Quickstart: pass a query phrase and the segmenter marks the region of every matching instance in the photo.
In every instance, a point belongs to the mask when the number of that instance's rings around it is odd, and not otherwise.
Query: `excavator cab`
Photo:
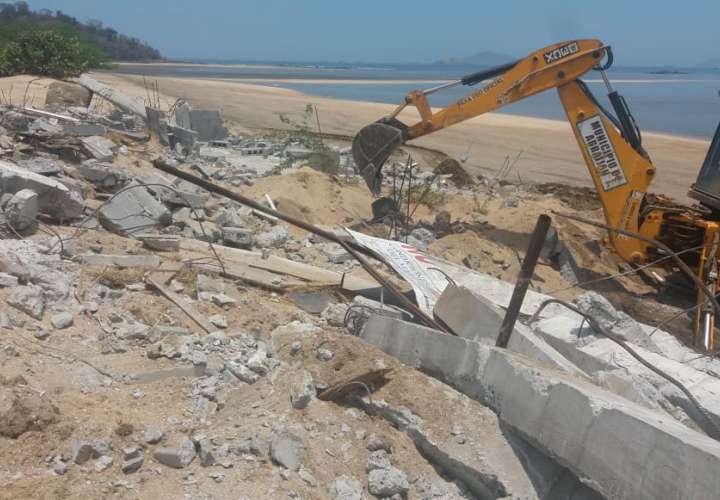
[[[720,124],[719,124],[695,183],[691,186],[688,196],[699,201],[703,205],[711,210],[720,218]]]

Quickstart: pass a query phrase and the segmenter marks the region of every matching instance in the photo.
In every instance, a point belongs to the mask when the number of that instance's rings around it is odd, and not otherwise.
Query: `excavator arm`
[[[605,112],[579,78],[594,68],[601,69],[602,60],[612,58],[610,48],[598,40],[584,39],[555,44],[536,51],[517,61],[469,75],[455,82],[426,90],[416,90],[407,95],[404,102],[388,116],[360,131],[352,142],[354,159],[371,190],[378,194],[382,180],[382,166],[396,148],[404,143],[550,89],[556,88],[601,200],[608,225],[632,231],[640,231],[640,207],[655,170],[640,143],[640,136],[629,113],[621,109],[618,119]],[[460,85],[474,85],[485,82],[480,89],[438,111],[430,107],[428,95]],[[637,263],[644,261],[648,244],[612,233],[609,237],[613,246],[623,259]],[[409,106],[415,107],[421,120],[411,125],[404,124],[396,118]],[[611,100],[617,109],[625,103],[615,92],[611,92]]]
[[[536,51],[517,61],[468,75],[457,81],[429,89],[412,91],[391,114],[361,129],[353,140],[352,151],[355,162],[372,192],[379,195],[382,182],[382,167],[396,148],[406,142],[440,130],[552,88],[556,89],[600,199],[608,226],[641,234],[649,238],[664,241],[671,247],[683,252],[697,270],[698,277],[706,283],[710,289],[719,291],[717,256],[720,239],[720,227],[717,222],[707,221],[691,210],[648,205],[645,195],[655,173],[655,168],[642,146],[640,133],[622,97],[613,90],[603,71],[612,64],[612,50],[599,40],[584,39],[555,44]],[[654,247],[643,241],[609,231],[608,242],[622,259],[632,264],[642,264],[659,257]],[[696,322],[696,340],[708,350],[713,344],[714,316],[705,296],[699,292]],[[579,77],[594,69],[599,70],[608,89],[608,97],[616,115],[606,112]],[[432,109],[427,96],[458,86],[473,86],[480,83],[484,84],[471,94],[439,110]],[[409,126],[398,119],[407,107],[415,107],[420,119]],[[690,241],[700,249],[687,257]]]

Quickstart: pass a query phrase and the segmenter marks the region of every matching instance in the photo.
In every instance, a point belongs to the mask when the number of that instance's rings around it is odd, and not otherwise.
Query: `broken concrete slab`
[[[59,330],[67,328],[73,325],[74,321],[73,315],[69,312],[64,311],[56,313],[51,316],[51,323],[54,328]]]
[[[59,174],[63,172],[63,169],[60,163],[54,159],[41,157],[38,157],[25,160],[18,160],[17,165],[37,174],[45,176],[51,176]]]
[[[109,231],[125,236],[133,236],[146,233],[150,230],[172,223],[171,213],[164,205],[151,195],[147,188],[135,182],[133,182],[126,187],[124,191],[116,195],[98,210],[98,219],[102,226]]]
[[[666,498],[714,498],[720,486],[720,444],[659,413],[649,410],[568,374],[542,367],[524,356],[457,337],[442,334],[424,327],[409,329],[398,322],[394,328],[373,328],[373,316],[362,332],[362,337],[405,363],[438,377],[467,395],[492,407],[504,422],[524,439],[569,469],[588,485],[605,496],[643,499]]]
[[[261,248],[279,248],[285,244],[291,236],[286,226],[276,226],[269,230],[261,233],[256,236],[255,239],[257,246]]]
[[[185,154],[191,152],[195,147],[198,137],[198,133],[190,129],[177,126],[168,126],[167,129],[170,146],[174,148],[177,144],[181,145]]]
[[[336,478],[328,485],[328,489],[333,500],[363,500],[363,489],[361,483],[354,477],[346,475],[343,475]]]
[[[147,120],[144,104],[131,99],[120,92],[97,81],[86,74],[82,74],[76,82],[92,92],[111,102],[123,111],[139,116],[145,120]]]
[[[305,448],[300,438],[292,433],[286,432],[272,438],[269,448],[270,456],[273,462],[284,467],[289,470],[296,471],[301,467],[305,452]]]
[[[92,99],[92,94],[88,89],[76,84],[58,81],[54,81],[48,87],[45,99],[45,107],[53,109],[63,109],[72,106],[81,106],[88,107]]]
[[[115,143],[101,136],[90,136],[81,138],[81,143],[85,151],[93,158],[100,161],[110,161],[113,159],[114,155],[113,149],[115,148]]]
[[[154,451],[154,458],[159,462],[169,467],[180,469],[188,466],[194,459],[196,455],[195,446],[191,439],[184,436],[177,447],[172,448],[168,447],[159,448]]]
[[[25,313],[37,320],[42,320],[45,303],[43,296],[43,291],[41,287],[33,285],[15,287],[7,300],[8,304]]]
[[[251,250],[254,242],[254,235],[253,231],[244,228],[232,227],[222,227],[222,238],[224,244],[233,247]]]
[[[434,314],[455,333],[464,338],[494,345],[504,318],[504,313],[488,300],[466,288],[451,285],[445,289],[434,307]],[[578,375],[585,375],[582,371],[546,342],[520,323],[517,322],[507,347],[512,351],[527,355],[548,366]]]
[[[98,254],[84,254],[77,256],[78,260],[92,267],[105,267],[126,268],[145,267],[150,268],[159,267],[161,260],[159,256],[151,254],[144,255],[142,254],[138,255],[122,254],[118,255]]]
[[[121,187],[127,183],[129,176],[125,170],[111,164],[98,162],[95,160],[88,160],[75,167],[78,173],[86,180],[90,182],[97,187],[104,190],[114,190]]]
[[[605,297],[596,292],[588,291],[578,296],[575,301],[579,309],[588,314],[597,320],[601,326],[622,339],[653,352],[660,354],[660,351],[651,338],[642,329],[637,322],[624,312],[616,310]]]
[[[68,135],[72,135],[85,137],[96,136],[104,136],[107,132],[107,128],[103,125],[92,123],[84,122],[82,123],[67,123],[63,125],[63,132]]]
[[[291,386],[290,391],[290,402],[294,409],[306,409],[315,396],[316,390],[312,375],[307,370],[303,370],[302,374],[300,379],[295,381]]]
[[[4,210],[7,223],[14,229],[19,232],[25,232],[34,229],[37,224],[37,216],[39,212],[39,198],[37,193],[29,189],[22,189],[14,194],[7,203]]]
[[[165,146],[169,145],[168,127],[168,123],[165,112],[151,107],[146,107],[145,110],[146,111],[148,127],[151,132],[157,136],[161,144]]]
[[[662,377],[649,370],[613,341],[603,337],[597,337],[580,316],[570,313],[539,321],[533,325],[533,330],[550,344],[590,375],[602,377],[597,382],[609,382],[602,387],[623,394],[629,388],[613,384],[614,379],[606,380],[606,374],[621,367],[623,376],[633,385],[639,386],[642,398],[633,398],[642,402],[649,397],[654,407],[680,407],[701,428],[709,432],[707,421],[681,391]],[[720,402],[717,397],[720,392],[720,381],[715,376],[634,345],[633,349],[654,366],[662,370],[686,386],[705,409],[716,421],[720,421]],[[641,388],[645,383],[656,390],[651,392]]]
[[[186,129],[191,129],[190,109],[191,109],[187,102],[180,102],[175,109],[175,122],[177,126]]]
[[[84,205],[82,196],[79,192],[69,188],[59,181],[28,171],[12,163],[0,160],[0,193],[15,193],[26,188],[38,194],[38,202],[40,211],[61,222],[79,217],[83,213]]]
[[[199,140],[206,141],[224,139],[228,136],[228,130],[224,127],[222,117],[219,110],[209,110],[193,109],[189,111],[190,117],[191,129],[197,132]]]
[[[153,250],[162,251],[175,252],[179,251],[180,245],[180,240],[179,236],[155,234],[146,235],[137,235],[136,237],[141,240],[146,247]]]

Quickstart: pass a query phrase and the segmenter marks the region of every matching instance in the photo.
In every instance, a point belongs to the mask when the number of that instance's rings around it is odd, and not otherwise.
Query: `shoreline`
[[[363,103],[372,103],[393,106],[397,106],[402,100],[407,89],[398,89],[397,101],[385,100],[370,100],[361,96],[356,98],[351,95],[343,95],[344,91],[338,89],[342,86],[358,86],[364,88],[375,86],[413,86],[418,89],[427,88],[452,82],[446,79],[403,79],[349,78],[334,77],[326,78],[313,78],[285,76],[280,77],[260,76],[190,75],[164,74],[151,76],[135,73],[100,71],[98,75],[106,74],[121,77],[141,77],[157,79],[172,79],[197,80],[237,84],[254,85],[271,89],[283,89],[296,91],[310,99],[320,98]],[[660,137],[672,137],[690,140],[708,142],[711,137],[709,133],[693,130],[694,134],[669,129],[674,127],[664,127],[664,130],[658,130],[647,127],[643,129],[643,135],[652,135]],[[706,82],[715,80],[686,79],[612,79],[613,84],[645,85],[650,84],[676,84]],[[523,118],[545,120],[564,123],[564,119],[553,117],[547,118],[539,115],[548,113],[529,114],[510,111],[503,109],[490,113]],[[336,92],[312,92],[313,88],[293,88],[293,86],[305,86],[320,85],[335,86]],[[243,67],[262,68],[257,65],[234,65],[230,66],[193,64],[186,66],[204,67]],[[583,81],[593,84],[602,84],[603,80],[592,78]],[[162,64],[185,66],[185,64],[169,63]],[[157,64],[145,64],[150,68]],[[381,93],[387,93],[386,88]],[[720,84],[720,78],[716,81]]]
[[[376,104],[395,107],[400,103],[401,95],[397,103],[356,99],[343,99],[331,96],[325,96],[317,94],[312,94],[279,85],[272,85],[267,83],[281,82],[286,83],[319,83],[378,84],[374,81],[356,80],[347,80],[342,82],[313,79],[303,80],[288,79],[284,80],[278,79],[262,79],[226,78],[200,77],[196,78],[180,77],[157,77],[161,78],[178,78],[192,80],[218,81],[230,84],[239,83],[272,89],[280,89],[297,93],[308,98],[320,98],[361,103]],[[495,115],[515,117],[525,120],[537,120],[540,126],[554,125],[562,127],[564,125],[569,127],[569,123],[565,120],[550,118],[546,118],[503,111],[492,111],[478,117]],[[664,132],[647,129],[641,131],[643,136],[651,136],[659,138],[693,141],[709,145],[709,140],[702,137]],[[416,82],[412,80],[395,80],[391,81],[383,81],[382,84],[406,84]],[[450,82],[446,80],[422,80],[423,83],[441,84]],[[118,76],[139,76],[137,75],[128,75],[113,73]],[[433,107],[434,112],[441,108]],[[595,82],[592,80],[584,80],[588,82]],[[603,83],[599,79],[596,83]]]
[[[472,175],[498,172],[508,157],[522,155],[510,177],[518,176],[528,182],[553,182],[577,186],[592,186],[592,182],[578,145],[567,121],[496,113],[488,113],[408,143],[407,148],[415,145],[456,158],[469,157],[464,165]],[[396,105],[313,96],[287,88],[213,79],[157,77],[164,106],[170,107],[179,97],[188,100],[194,107],[221,109],[226,120],[238,131],[252,134],[259,130],[281,130],[289,127],[280,120],[280,114],[302,121],[307,104],[317,105],[323,133],[351,138],[363,127],[390,113]],[[688,203],[687,190],[694,181],[707,153],[709,141],[698,138],[689,138],[663,133],[645,132],[644,144],[658,171],[649,191],[673,197],[682,203]],[[142,77],[121,74],[95,73],[95,77],[134,98],[143,99],[147,96]],[[417,122],[417,112],[405,109],[398,118],[405,123]],[[432,169],[432,163],[425,162]]]
[[[565,121],[497,113],[488,113],[411,142],[405,146],[429,169],[433,169],[436,160],[426,150],[436,151],[455,158],[466,158],[464,165],[471,175],[499,172],[508,157],[521,156],[510,177],[533,183],[552,182],[575,186],[592,186],[591,177],[569,124]],[[168,110],[178,99],[185,99],[195,108],[220,109],[228,125],[236,134],[261,135],[266,131],[291,129],[280,117],[286,116],[297,122],[302,121],[308,104],[317,105],[323,133],[350,139],[363,127],[390,113],[396,105],[312,96],[283,87],[207,79],[158,77],[161,107]],[[707,154],[709,141],[661,133],[645,132],[644,145],[658,170],[649,192],[670,196],[684,203],[693,202],[685,196]],[[95,72],[92,76],[139,102],[144,102],[148,94],[141,76]],[[14,86],[14,95],[20,99],[32,77],[0,78],[0,88],[7,94],[10,86]],[[398,118],[405,123],[415,123],[418,118],[415,110],[404,110]],[[31,101],[41,108],[45,95],[33,95]]]

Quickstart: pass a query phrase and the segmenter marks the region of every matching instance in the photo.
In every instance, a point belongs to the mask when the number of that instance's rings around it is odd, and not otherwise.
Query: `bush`
[[[94,48],[83,41],[77,36],[57,30],[45,30],[33,28],[21,32],[13,41],[6,43],[0,49],[0,76],[10,76],[18,74],[28,74],[40,76],[46,76],[59,79],[76,76],[89,69],[101,66],[103,62],[101,54]]]

